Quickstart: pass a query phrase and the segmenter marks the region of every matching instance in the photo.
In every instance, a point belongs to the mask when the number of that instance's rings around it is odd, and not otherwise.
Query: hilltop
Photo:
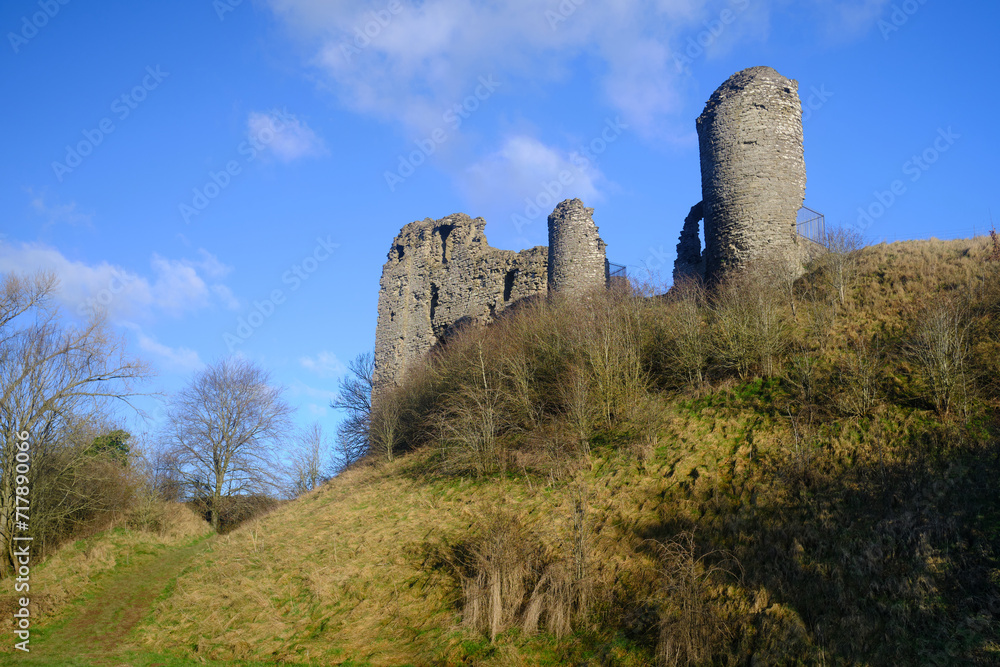
[[[393,432],[382,451],[312,492],[208,544],[132,637],[145,650],[191,660],[286,662],[309,664],[601,664],[996,664],[1000,657],[1000,512],[1000,454],[997,379],[1000,375],[1000,268],[988,239],[894,243],[832,253],[796,280],[768,268],[724,282],[711,293],[690,282],[663,296],[648,288],[529,303],[488,326],[471,325],[448,340],[383,400],[393,407]]]

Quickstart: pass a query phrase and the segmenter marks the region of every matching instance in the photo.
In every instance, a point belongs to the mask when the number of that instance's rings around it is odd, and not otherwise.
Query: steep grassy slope
[[[128,596],[152,582],[131,580],[147,565],[156,561],[165,555],[169,557],[210,536],[210,526],[182,504],[164,503],[157,511],[159,530],[134,530],[122,525],[64,545],[49,558],[31,568],[29,592],[0,596],[4,612],[5,632],[14,632],[11,623],[16,597],[30,597],[31,627],[30,656],[14,651],[13,642],[5,643],[0,649],[9,659],[24,661],[30,657],[47,664],[67,664],[71,657],[91,648],[97,635],[118,633],[123,636],[148,610],[150,599],[143,604],[129,604]],[[100,595],[106,584],[121,579],[119,592],[111,594],[111,603],[93,603],[95,595]],[[81,619],[81,611],[89,610],[96,614],[105,613],[105,618]],[[80,626],[79,633],[65,632],[67,624]],[[175,576],[176,572],[167,572],[165,576]],[[120,614],[110,618],[116,610]]]
[[[867,249],[857,257],[842,306],[829,296],[829,265],[799,281],[780,321],[788,343],[776,350],[772,373],[710,357],[703,371],[709,381],[681,387],[657,351],[674,344],[667,333],[636,337],[634,360],[642,366],[643,393],[630,395],[631,407],[615,404],[596,356],[579,353],[579,367],[562,361],[575,353],[571,338],[586,318],[545,311],[536,323],[516,320],[458,338],[434,364],[434,398],[409,453],[347,472],[325,486],[216,541],[139,631],[145,647],[197,659],[285,661],[318,664],[751,664],[997,664],[1000,660],[1000,454],[996,383],[1000,330],[997,325],[997,268],[985,261],[989,248],[981,241],[897,243]],[[935,377],[920,370],[923,326],[941,303],[954,305],[969,344],[963,348],[961,381],[943,402]],[[528,366],[540,408],[514,427],[484,431],[474,417],[512,414],[520,403],[478,401],[478,412],[465,410],[467,396],[492,400],[486,360],[492,353],[531,348],[531,364],[500,365],[496,377],[506,381]],[[594,410],[575,422],[566,393],[582,367],[590,376]],[[627,303],[627,310],[651,332],[668,313],[657,299]],[[489,442],[490,459],[460,453],[471,442]],[[699,327],[718,327],[710,311]],[[456,426],[481,428],[475,438]],[[575,441],[579,421],[585,442]]]

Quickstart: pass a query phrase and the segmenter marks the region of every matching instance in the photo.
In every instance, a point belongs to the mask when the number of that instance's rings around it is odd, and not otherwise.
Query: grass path
[[[37,635],[33,632],[30,655],[18,656],[17,664],[74,666],[95,665],[137,665],[162,666],[180,664],[170,659],[144,654],[126,641],[134,627],[147,616],[157,598],[183,569],[211,543],[211,539],[203,539],[191,544],[147,557],[107,579],[92,598],[83,602],[68,620],[49,629],[43,628]]]

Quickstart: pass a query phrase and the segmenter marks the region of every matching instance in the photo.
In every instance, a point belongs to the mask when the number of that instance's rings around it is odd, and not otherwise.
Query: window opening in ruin
[[[447,239],[449,235],[454,228],[454,225],[444,225],[439,228],[439,232],[441,237],[442,251],[442,263],[447,263],[448,259],[447,254]]]
[[[431,293],[430,312],[430,319],[433,321],[438,304],[438,299],[439,297],[437,284],[431,283],[430,289]]]
[[[402,245],[397,244],[395,248],[396,248],[397,253],[398,257],[397,258],[398,260],[402,260],[404,256],[404,246]]]
[[[512,270],[507,271],[505,278],[503,299],[505,303],[511,300],[516,271],[512,269]]]

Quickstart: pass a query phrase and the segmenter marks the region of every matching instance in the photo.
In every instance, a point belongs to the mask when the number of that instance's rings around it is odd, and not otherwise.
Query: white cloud
[[[337,392],[332,390],[320,389],[307,385],[301,381],[295,380],[288,387],[289,396],[297,398],[301,397],[305,399],[305,406],[309,410],[310,416],[319,417],[326,416],[328,407],[332,401],[336,400],[337,396]]]
[[[106,311],[111,319],[118,321],[131,318],[150,318],[160,314],[176,316],[220,303],[227,308],[238,308],[238,302],[226,286],[217,282],[207,283],[201,274],[222,275],[229,269],[207,251],[201,250],[201,260],[171,259],[154,254],[151,259],[152,279],[104,261],[94,264],[68,259],[56,248],[40,243],[7,243],[0,241],[0,272],[15,272],[30,273],[41,270],[53,272],[59,279],[57,298],[73,314],[86,316],[98,310]]]
[[[140,349],[159,359],[168,370],[181,373],[189,373],[200,369],[204,365],[197,352],[189,348],[183,347],[173,348],[157,341],[150,336],[144,333],[140,327],[132,323],[123,323],[135,332]]]
[[[290,162],[303,157],[313,157],[323,155],[327,153],[323,142],[308,125],[286,111],[273,110],[267,113],[257,112],[250,112],[247,123],[248,136],[271,151],[276,158],[284,162]]]
[[[230,310],[239,310],[241,307],[241,303],[234,295],[229,287],[220,283],[215,283],[209,286],[211,290],[222,304]]]
[[[323,378],[331,378],[338,377],[346,371],[346,367],[333,353],[326,351],[321,351],[314,357],[302,357],[299,361],[303,368]]]
[[[309,412],[310,416],[317,417],[317,418],[326,416],[328,412],[327,407],[312,403],[305,405]]]
[[[850,0],[833,4],[827,8],[828,18],[824,23],[827,27],[827,36],[837,38],[841,40],[854,38],[866,32],[876,24],[890,4],[890,0]]]
[[[206,275],[212,278],[221,278],[226,276],[232,271],[232,267],[224,264],[214,255],[203,248],[198,248],[198,254],[201,258],[200,261],[193,263],[205,271]]]
[[[27,191],[31,199],[30,203],[33,210],[45,219],[43,226],[48,227],[56,224],[63,223],[73,226],[80,225],[91,226],[93,214],[79,212],[75,201],[66,204],[50,203],[46,201],[46,194],[35,194],[29,187]]]
[[[515,135],[506,138],[501,148],[468,168],[463,178],[464,184],[470,198],[478,206],[498,205],[507,207],[514,201],[519,209],[524,199],[552,201],[545,215],[559,202],[567,198],[578,197],[588,202],[600,199],[599,185],[605,180],[599,169],[582,153],[553,148],[532,137],[521,135]]]
[[[618,0],[609,3],[592,0],[510,0],[486,3],[479,0],[427,0],[401,3],[398,13],[388,10],[391,3],[366,0],[268,0],[274,12],[315,54],[310,63],[325,75],[325,82],[347,108],[403,124],[412,136],[424,136],[440,124],[442,112],[473,92],[478,77],[492,75],[504,82],[498,94],[521,92],[569,78],[582,62],[593,73],[605,102],[643,135],[668,138],[671,131],[662,121],[680,108],[681,97],[691,84],[673,56],[682,52],[687,40],[718,24],[725,10],[737,17],[712,37],[704,55],[713,58],[747,41],[767,42],[772,11],[787,14],[793,0]],[[794,3],[804,29],[826,30],[829,25],[844,26],[854,32],[872,25],[889,0],[816,0],[808,3]]]
[[[270,0],[275,12],[303,35],[317,42],[314,63],[329,76],[340,99],[351,109],[397,120],[415,132],[427,132],[439,124],[443,110],[470,94],[480,76],[497,75],[511,89],[509,81],[544,82],[566,78],[573,62],[581,56],[596,57],[608,64],[600,82],[609,103],[636,122],[671,111],[676,104],[674,79],[678,76],[665,46],[676,33],[707,14],[690,0],[659,1],[623,0],[613,3],[561,3],[574,9],[560,14],[560,3],[531,0],[512,0],[502,3],[483,3],[476,0],[430,0],[417,4],[405,4],[399,14],[382,13],[369,2],[354,0],[331,3],[314,0]],[[645,85],[620,86],[621,77],[641,78]]]

